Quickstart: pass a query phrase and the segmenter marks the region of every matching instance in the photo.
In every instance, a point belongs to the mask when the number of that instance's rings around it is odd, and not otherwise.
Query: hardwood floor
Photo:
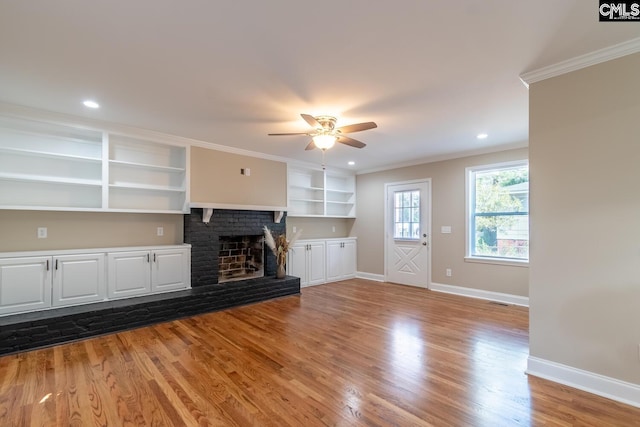
[[[319,425],[362,426],[623,426],[640,425],[640,410],[583,392],[524,374],[528,352],[528,310],[408,287],[357,280],[302,289],[302,296],[294,296],[87,340],[0,358],[0,426],[314,426]]]

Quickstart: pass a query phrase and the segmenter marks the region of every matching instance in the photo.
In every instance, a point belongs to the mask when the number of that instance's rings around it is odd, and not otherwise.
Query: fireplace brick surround
[[[0,317],[0,355],[9,354],[139,327],[266,300],[300,293],[300,278],[287,276],[283,279],[275,279],[276,263],[275,257],[268,248],[264,252],[265,277],[228,282],[218,284],[218,249],[220,236],[262,234],[264,224],[275,234],[285,233],[285,221],[273,223],[273,211],[216,210],[209,224],[202,223],[202,209],[193,209],[184,219],[185,242],[192,244],[192,289],[118,300],[109,301]]]
[[[192,209],[190,215],[185,215],[184,224],[184,241],[192,245],[191,257],[192,261],[191,268],[192,279],[191,283],[194,288],[201,286],[213,285],[218,283],[218,255],[220,248],[220,236],[257,235],[262,235],[265,224],[275,235],[286,233],[286,214],[278,224],[274,222],[273,211],[234,210],[215,210],[208,224],[202,223],[202,209]],[[267,248],[264,252],[264,277],[275,276],[277,266],[274,254]]]

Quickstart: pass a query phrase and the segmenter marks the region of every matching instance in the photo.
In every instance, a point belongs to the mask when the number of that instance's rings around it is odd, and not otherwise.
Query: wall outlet
[[[297,227],[295,226],[292,227],[292,232],[295,233],[297,232]]]
[[[157,227],[157,236],[163,236],[164,234],[164,228],[162,227]]]
[[[448,268],[446,270],[446,275],[447,277],[451,277],[452,275],[452,269]]]
[[[47,238],[48,234],[48,231],[46,227],[38,227],[37,230],[37,236],[39,239],[46,238]]]
[[[334,234],[336,230],[335,226],[332,226],[332,231]]]

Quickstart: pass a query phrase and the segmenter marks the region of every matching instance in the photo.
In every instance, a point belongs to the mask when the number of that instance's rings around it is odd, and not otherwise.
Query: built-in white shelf
[[[288,172],[288,202],[289,206],[288,215],[296,217],[332,217],[351,218],[355,217],[355,176],[299,166],[290,166]]]
[[[142,139],[99,130],[23,118],[1,116],[0,124],[0,209],[115,211],[181,213],[188,212],[188,146]]]

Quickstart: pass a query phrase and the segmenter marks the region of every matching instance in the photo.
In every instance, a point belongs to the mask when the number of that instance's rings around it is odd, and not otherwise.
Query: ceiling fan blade
[[[316,147],[314,141],[312,140],[306,147],[305,149],[306,151],[315,149]]]
[[[376,128],[377,126],[375,122],[363,122],[365,123],[361,123],[349,125],[344,126],[336,129],[336,131],[343,133],[349,133],[362,131],[370,129]]]
[[[301,114],[301,117],[311,126],[315,128],[322,128],[322,126],[316,119],[316,118],[308,114]]]
[[[280,136],[297,135],[308,135],[308,133],[306,132],[301,132],[299,133],[271,133],[267,135],[270,136]]]
[[[362,148],[366,146],[366,144],[362,142],[346,136],[342,135],[341,135],[337,137],[337,142],[341,143],[357,148]]]

